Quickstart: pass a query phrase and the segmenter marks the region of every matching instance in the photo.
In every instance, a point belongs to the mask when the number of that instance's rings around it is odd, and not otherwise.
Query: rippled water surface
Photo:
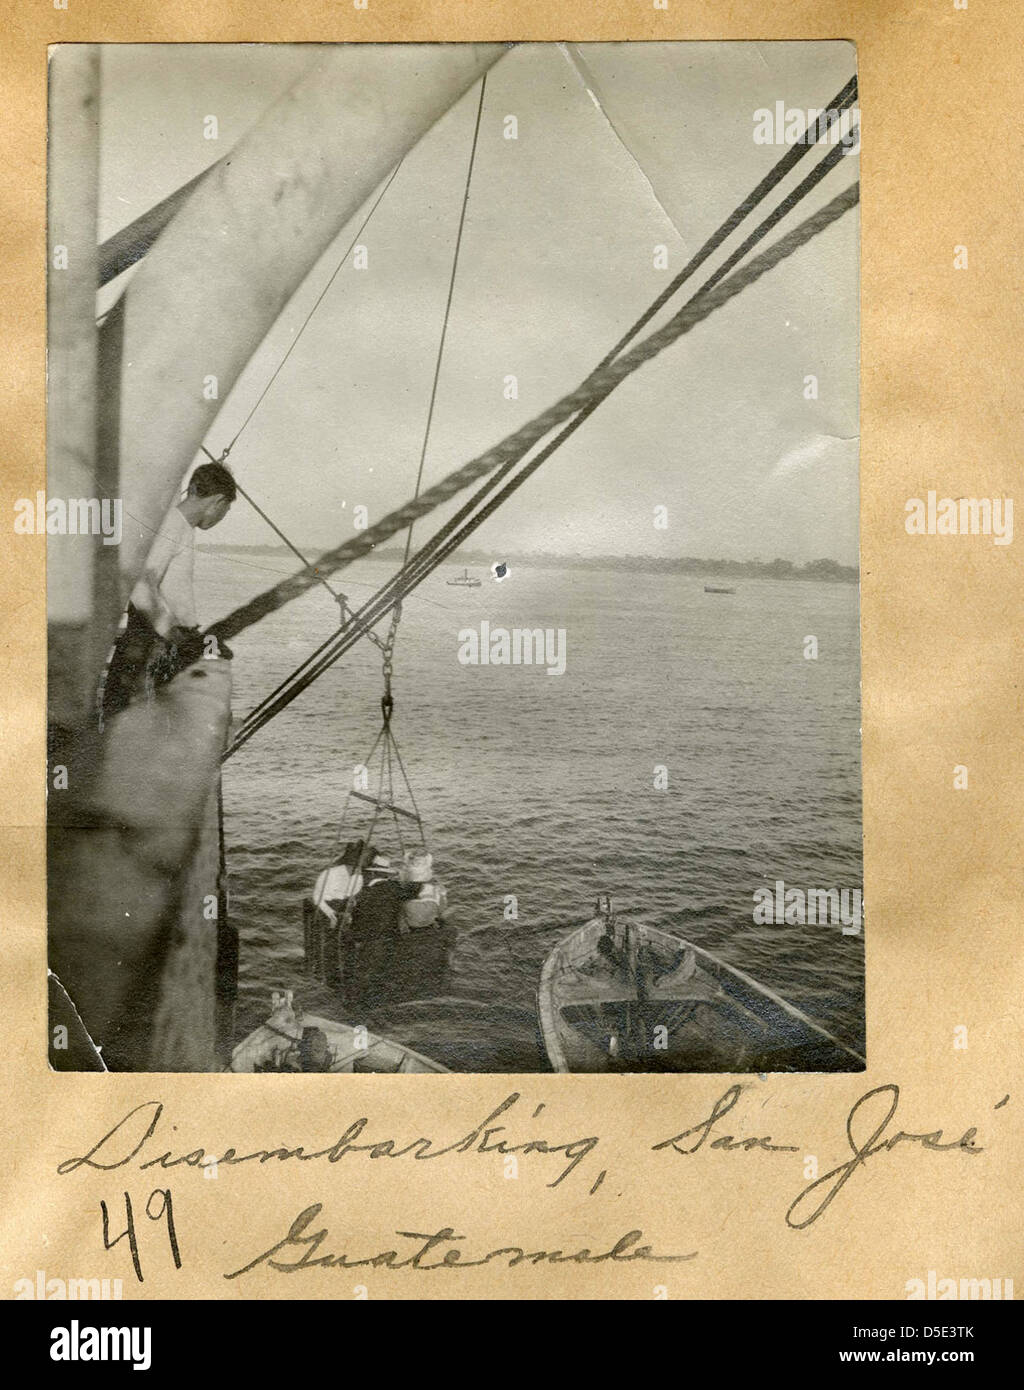
[[[735,596],[709,596],[692,576],[519,566],[500,586],[482,570],[479,590],[448,587],[454,570],[432,576],[406,604],[396,658],[396,730],[459,933],[450,998],[410,1002],[363,1021],[461,1071],[533,1070],[547,1067],[537,1041],[536,988],[544,958],[561,936],[587,918],[599,892],[650,924],[681,932],[782,994],[858,1048],[863,1046],[863,936],[844,936],[838,927],[753,924],[753,892],[760,886],[853,887],[861,885],[858,599],[855,585],[740,579]],[[272,988],[291,987],[305,1008],[341,1017],[337,1001],[303,976],[301,902],[334,843],[347,789],[379,726],[380,654],[364,641],[246,746],[225,768],[224,791],[231,911],[241,936],[239,1036],[264,1019]],[[235,713],[241,716],[329,633],[336,608],[320,589],[265,621],[235,643]],[[537,667],[464,667],[457,662],[458,631],[486,619],[493,625],[566,629],[568,669],[558,678]],[[207,621],[224,613],[288,565],[279,556],[199,555],[196,582]],[[354,601],[366,597],[394,566],[370,559],[338,576]],[[668,767],[668,790],[653,789],[657,765]],[[819,659],[803,658],[807,635],[818,637]],[[518,920],[503,920],[508,894],[517,898]]]

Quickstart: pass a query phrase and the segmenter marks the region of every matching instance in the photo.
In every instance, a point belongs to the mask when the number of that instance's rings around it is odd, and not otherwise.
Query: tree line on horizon
[[[684,556],[676,557],[658,557],[634,554],[585,556],[544,551],[524,553],[504,552],[501,556],[478,550],[458,550],[447,561],[452,565],[490,567],[498,558],[512,565],[622,570],[661,573],[679,573],[713,577],[737,577],[787,579],[807,579],[856,583],[859,579],[859,567],[842,564],[831,558],[819,558],[799,564],[779,557],[769,561],[721,559]],[[208,543],[198,544],[198,550],[213,553],[231,552],[270,555],[291,555],[284,545],[255,544],[251,545]],[[375,557],[400,560],[403,552],[398,546],[375,549]],[[305,552],[313,559],[318,552],[317,547],[309,546]]]

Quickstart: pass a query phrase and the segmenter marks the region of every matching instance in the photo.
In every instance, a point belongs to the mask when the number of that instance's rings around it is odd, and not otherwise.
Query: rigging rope
[[[379,205],[402,167],[400,160],[387,179],[355,234],[352,241],[319,294],[278,365],[239,428],[220,456],[221,460],[225,460],[250,422],[284,367],[314,315],[355,248]]]
[[[553,425],[540,428],[546,420],[559,420],[599,403],[623,380],[844,215],[859,202],[859,183],[854,184],[753,259],[706,290],[700,290],[670,320],[624,356],[591,374],[581,386],[525,426],[424,493],[418,501],[407,503],[368,531],[319,558],[318,565],[341,568],[404,526],[409,516],[420,516],[499,463],[516,463]],[[301,679],[289,678],[246,718],[223,757],[228,758],[358,640],[358,634],[347,629],[328,640],[299,669]],[[211,628],[209,632],[226,639],[311,586],[301,573],[270,589]],[[402,579],[401,574],[379,596],[369,601],[356,616],[362,623],[377,623],[423,576]],[[485,518],[479,513],[465,526],[456,541],[449,525],[423,551],[433,550],[425,561],[415,556],[408,570],[435,568],[450,550]],[[553,449],[553,445],[542,451],[484,510],[489,515]]]
[[[430,396],[423,440],[416,479],[414,497],[418,497],[428,448],[449,321],[467,211],[483,108],[487,77],[486,72],[481,79],[479,99],[456,238],[447,295]],[[414,524],[409,525],[402,565],[408,562]]]
[[[234,477],[236,490],[303,564],[315,571],[316,567],[299,549]],[[348,621],[354,620],[354,612],[349,611],[347,605],[347,596],[333,588],[326,578],[319,576],[319,581],[339,606],[340,610],[340,627],[344,628]],[[365,628],[362,633],[380,648],[384,649],[384,643],[380,637],[369,628]],[[226,453],[217,458],[202,444],[201,449],[212,462],[225,463]]]
[[[592,373],[578,387],[511,434],[366,530],[317,558],[317,568],[328,575],[349,564],[499,466],[519,460],[550,431],[576,413],[607,398],[621,382],[849,210],[857,201],[860,185],[854,185],[707,294],[702,293],[631,351]],[[208,633],[225,642],[319,583],[319,576],[308,569],[279,582],[212,625]]]
[[[829,130],[842,113],[853,104],[857,96],[857,80],[855,76],[849,80],[797,142],[786,151],[773,167],[695,254],[664,290],[599,363],[597,371],[604,367],[619,354],[660,309],[727,238],[731,233]],[[416,485],[416,498],[418,496],[433,410],[458,257],[458,252],[465,215],[484,95],[485,76],[482,83],[466,187],[463,203],[441,340],[428,413],[427,427]],[[513,458],[504,465],[501,471],[481,492],[496,484],[520,460]],[[565,429],[559,439],[559,444],[580,425],[587,416],[581,412],[580,418]],[[412,529],[409,525],[403,564],[408,562]],[[762,228],[760,236],[764,235],[773,223]],[[801,195],[798,190],[794,202]],[[228,617],[237,618],[237,612]],[[318,576],[320,582],[327,582]]]
[[[413,496],[414,501],[419,497],[426,457],[428,449],[461,249],[483,110],[487,77],[486,72],[482,77],[455,243],[441,330],[436,357],[422,444],[420,452]],[[385,691],[387,702],[391,705],[391,665],[401,614],[401,602],[393,609],[389,632],[385,644]],[[411,548],[414,522],[410,522],[407,532],[402,563],[403,568],[408,562]]]
[[[493,502],[456,533],[455,529],[469,517],[484,496],[502,480],[520,460],[515,457],[499,469],[440,531],[360,610],[359,619],[373,612],[370,622],[378,622],[389,608],[380,606],[390,594],[405,594],[441,563],[446,556],[511,494],[596,408],[597,401],[571,421]],[[598,365],[606,365],[744,219],[821,138],[839,116],[857,98],[856,78],[849,80],[798,144],[793,145],[692,258],[648,309]],[[246,718],[229,753],[294,697],[352,645],[351,634],[343,630],[324,643]],[[808,192],[848,150],[838,147],[755,231],[705,285],[702,294],[710,288]],[[282,704],[279,698],[292,686],[294,690]]]
[[[519,475],[495,498],[452,535],[452,529],[476,506],[475,499],[463,509],[425,545],[406,570],[402,571],[359,611],[360,619],[377,622],[387,609],[380,606],[381,601],[398,591],[395,586],[400,585],[402,594],[407,593],[433,570],[523,482],[560,444],[568,431],[564,431],[519,471]],[[239,745],[254,733],[253,721],[259,721],[254,727],[261,727],[266,720],[264,713],[271,706],[268,718],[287,704],[353,644],[345,632],[334,635],[315,652],[280,686],[252,711],[239,730],[235,743]],[[781,213],[777,209],[770,220],[777,220]],[[714,278],[724,275],[726,266]]]

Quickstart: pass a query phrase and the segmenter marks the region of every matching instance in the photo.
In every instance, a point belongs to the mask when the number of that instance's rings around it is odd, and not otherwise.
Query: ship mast
[[[291,296],[331,242],[410,149],[507,50],[494,45],[354,45],[319,49],[310,69],[223,158],[183,195],[118,234],[118,253],[132,260],[144,242],[146,252],[125,291],[97,331],[95,298],[100,278],[96,241],[98,65],[95,46],[62,45],[51,59],[50,318],[48,489],[53,496],[122,498],[123,543],[104,547],[101,537],[59,537],[49,544],[50,764],[65,773],[48,806],[49,962],[64,989],[50,992],[59,1009],[75,1005],[108,1064],[120,1069],[210,1070],[232,1000],[233,934],[226,920],[222,855],[218,832],[219,759],[230,722],[230,664],[211,660],[116,717],[99,740],[92,698],[124,604],[153,540],[223,401]],[[54,269],[57,246],[66,248],[66,268]],[[203,387],[216,377],[216,400]]]

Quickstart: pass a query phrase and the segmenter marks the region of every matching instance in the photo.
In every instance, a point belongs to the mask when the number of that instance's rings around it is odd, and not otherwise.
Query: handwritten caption
[[[448,1142],[422,1134],[410,1139],[376,1135],[370,1117],[357,1117],[330,1144],[318,1147],[306,1144],[241,1150],[236,1146],[166,1147],[168,1132],[174,1132],[160,1100],[148,1100],[131,1109],[86,1150],[64,1159],[56,1167],[61,1178],[88,1170],[107,1173],[129,1170],[140,1173],[289,1164],[334,1165],[352,1159],[430,1161],[485,1155],[515,1155],[544,1163],[546,1187],[588,1183],[591,1197],[609,1174],[599,1158],[603,1142],[598,1133],[561,1138],[536,1124],[547,1105],[541,1103],[526,1120],[520,1092],[512,1092],[469,1130]],[[329,1227],[318,1225],[324,1203],[317,1201],[304,1208],[269,1246],[222,1271],[224,1279],[237,1279],[260,1266],[288,1274],[315,1267],[412,1269],[422,1272],[487,1265],[589,1264],[634,1262],[679,1263],[697,1258],[698,1250],[661,1252],[638,1226],[594,1247],[534,1249],[510,1241],[481,1252],[466,1248],[467,1237],[446,1223],[431,1231],[393,1231],[388,1247],[369,1254],[332,1249]],[[796,1191],[784,1213],[785,1225],[801,1232],[822,1218],[861,1168],[881,1155],[908,1148],[972,1159],[984,1152],[975,1124],[950,1139],[942,1127],[911,1131],[895,1126],[901,1098],[899,1085],[889,1083],[869,1089],[851,1108],[845,1121],[846,1157]],[[749,1133],[738,1112],[746,1088],[733,1083],[698,1120],[668,1137],[638,1142],[669,1160],[687,1160],[698,1154],[805,1154],[808,1144],[780,1142],[770,1134]],[[185,1262],[170,1188],[156,1187],[141,1201],[125,1189],[117,1199],[125,1225],[115,1234],[111,1203],[100,1201],[102,1242],[107,1251],[126,1241],[137,1281],[144,1282],[140,1237],[142,1220],[161,1225],[175,1270]],[[1007,1095],[992,1108],[1000,1111],[1010,1099]]]

